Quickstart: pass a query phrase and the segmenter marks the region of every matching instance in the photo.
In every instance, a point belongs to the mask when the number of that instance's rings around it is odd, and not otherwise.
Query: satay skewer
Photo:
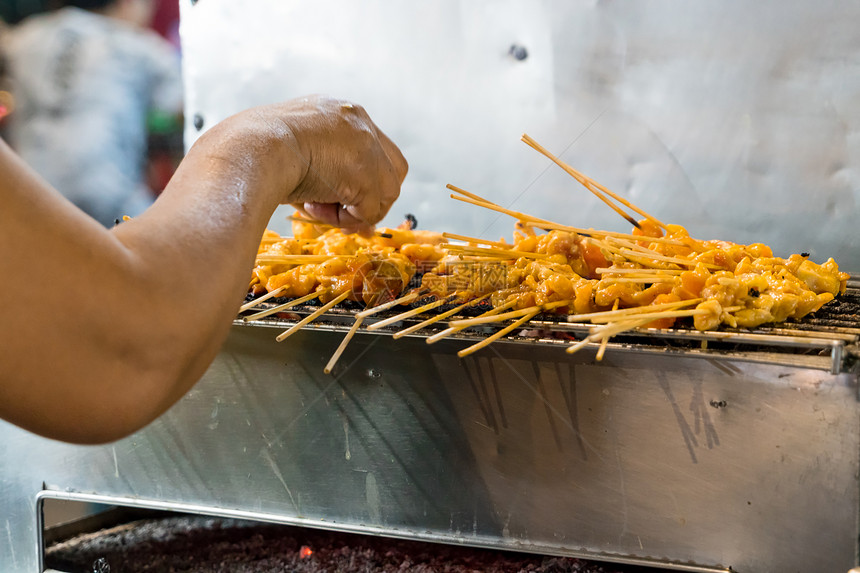
[[[605,267],[601,268],[598,268],[593,271],[597,274],[636,274],[646,272],[651,274],[666,275],[680,275],[683,271],[679,269],[653,269],[631,268],[626,268]]]
[[[324,374],[330,374],[352,337],[354,336],[363,321],[363,318],[357,317],[352,326],[341,342],[340,344],[324,368]]]
[[[276,342],[281,342],[304,326],[329,310],[333,307],[346,299],[352,292],[351,290],[347,290],[335,298],[318,309],[276,337]]]
[[[357,313],[355,318],[364,318],[401,304],[407,304],[429,293],[429,291],[425,289],[425,290],[414,291],[404,296],[365,310]]]
[[[481,244],[503,249],[508,249],[516,246],[502,242],[489,240],[472,237],[445,232],[441,234],[445,238],[456,240],[459,240],[471,243]]]
[[[579,172],[550,152],[527,134],[523,134],[521,139],[528,145],[550,159],[584,186],[597,197],[603,201],[629,221],[633,218],[624,213],[605,198],[600,192],[604,193],[650,221],[664,229],[669,229],[666,225],[654,217],[622,197],[611,191],[607,188]],[[634,226],[638,228],[641,226],[633,219]]]
[[[240,313],[260,304],[261,303],[272,298],[276,297],[287,288],[287,285],[284,285],[273,290],[255,299],[244,304],[238,309]]]
[[[537,305],[522,309],[484,317],[478,317],[470,319],[462,319],[451,321],[448,324],[453,327],[466,327],[502,321],[523,316],[528,314],[535,310],[539,312],[553,309],[572,304],[572,300],[565,300],[563,301],[555,301],[541,305]]]
[[[431,336],[426,339],[427,344],[432,344],[467,327],[450,327],[442,331]],[[514,306],[517,302],[516,300],[512,300],[500,306],[481,314],[480,317],[485,317],[497,314]]]
[[[575,314],[568,315],[567,320],[572,323],[593,321],[593,319],[610,318],[619,318],[652,312],[674,309],[701,303],[704,299],[700,298],[680,301],[667,303],[662,303],[616,310],[604,311],[599,311],[591,313]]]
[[[242,318],[246,322],[254,320],[289,309],[290,308],[302,304],[327,293],[329,289],[323,288],[304,296],[251,315]]]
[[[685,242],[665,237],[653,237],[608,231],[581,228],[564,225],[545,220],[528,214],[507,209],[496,204],[485,200],[475,199],[473,194],[462,196],[451,194],[450,198],[508,215],[531,226],[551,230],[561,230],[576,233],[587,237],[596,235],[629,239],[648,242],[669,244],[677,246],[687,246]],[[454,187],[449,184],[449,188]]]
[[[693,299],[689,300],[617,310],[603,311],[578,315],[568,315],[568,321],[580,322],[603,318],[610,320],[637,314],[673,309],[699,303],[704,299]],[[466,328],[472,326],[490,323],[517,317],[535,308],[531,306],[529,309],[513,311],[508,313],[457,320],[449,322],[449,326]],[[569,305],[573,301],[558,301],[545,304],[541,309],[550,310],[562,306]]]
[[[510,248],[505,249],[495,248],[485,248],[450,244],[445,244],[444,249],[456,253],[461,253],[473,254],[479,256],[489,256],[519,258],[531,258],[542,259],[549,258],[550,254],[521,251]]]
[[[447,184],[446,188],[462,195],[468,197],[472,199],[486,204],[498,206],[497,204],[489,200],[478,195],[455,186],[451,184]]]
[[[411,317],[433,309],[443,305],[449,302],[453,299],[457,297],[457,293],[453,293],[444,298],[432,302],[424,305],[418,308],[409,310],[395,316],[377,322],[368,326],[367,329],[371,331],[376,330]]]
[[[468,192],[448,183],[447,188],[456,192],[464,197],[459,197],[454,194],[450,195],[451,198],[469,203],[507,214],[521,221],[529,221],[542,224],[556,224],[551,221],[539,218],[534,216],[504,208],[490,201],[472,193]]]
[[[576,352],[590,343],[600,340],[602,349],[610,337],[642,326],[654,320],[664,318],[679,318],[707,314],[712,311],[705,309],[693,309],[689,310],[657,312],[630,316],[622,320],[607,323],[597,327],[584,339],[568,347],[565,352],[571,354]],[[721,312],[728,313],[743,309],[741,305],[722,308]],[[602,354],[599,349],[597,359],[602,359]],[[601,323],[603,320],[595,320],[594,323]]]
[[[406,335],[426,327],[436,322],[444,319],[459,312],[467,307],[476,305],[489,297],[490,292],[475,299],[464,302],[456,307],[426,320],[418,324],[409,327],[393,334],[393,339],[398,339]]]
[[[670,276],[664,276],[654,275],[656,276],[644,277],[604,277],[600,280],[606,283],[624,283],[643,284],[666,283],[674,282],[676,277]]]
[[[687,244],[679,240],[666,237],[656,237],[609,231],[581,228],[549,222],[541,223],[526,221],[527,226],[535,227],[546,230],[559,230],[573,232],[587,237],[594,236],[615,237],[637,241],[667,244],[677,246],[688,246]]]
[[[595,357],[596,361],[601,361],[604,355],[609,342],[610,338],[609,336],[604,336],[601,340],[600,345]],[[612,310],[618,310],[620,302],[620,300],[616,299],[613,305]]]
[[[356,255],[341,254],[337,255],[322,255],[304,254],[286,255],[262,253],[256,257],[256,264],[307,264],[322,263],[334,258],[354,258]]]
[[[639,327],[650,322],[653,318],[639,319],[634,320],[625,320],[603,326],[596,329],[582,340],[568,347],[565,351],[569,354],[573,354],[591,343],[601,340],[607,341],[612,336],[619,333]],[[600,346],[604,346],[603,341]]]
[[[533,310],[513,323],[481,341],[471,346],[457,352],[458,357],[462,358],[478,350],[487,346],[496,340],[507,334],[530,320],[540,312],[541,309]]]

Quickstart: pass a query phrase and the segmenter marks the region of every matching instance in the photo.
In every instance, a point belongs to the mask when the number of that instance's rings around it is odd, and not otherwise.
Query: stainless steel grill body
[[[193,511],[437,541],[668,566],[690,571],[844,571],[857,563],[860,454],[857,373],[850,359],[857,343],[844,345],[840,373],[831,373],[832,355],[788,355],[751,362],[745,353],[701,354],[616,345],[597,363],[592,349],[568,357],[556,343],[503,340],[461,361],[455,353],[466,344],[456,339],[429,346],[421,337],[393,340],[390,336],[361,333],[351,342],[332,377],[321,372],[347,327],[330,321],[278,344],[274,340],[277,329],[236,324],[220,356],[192,392],[154,424],[127,439],[102,447],[76,447],[42,439],[7,425],[0,425],[0,496],[4,510],[0,525],[0,570],[33,571],[40,563],[38,505],[46,497]]]

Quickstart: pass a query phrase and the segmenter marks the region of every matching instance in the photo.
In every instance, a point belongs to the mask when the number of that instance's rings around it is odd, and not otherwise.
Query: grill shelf
[[[753,329],[723,327],[713,332],[682,328],[642,330],[622,333],[613,337],[607,347],[613,351],[673,354],[709,358],[723,356],[746,361],[810,367],[835,373],[855,371],[860,360],[860,279],[852,276],[845,293],[818,311],[798,320],[762,325]],[[502,342],[566,346],[585,337],[592,324],[560,321],[558,316],[538,315],[523,328],[497,341]],[[337,331],[346,331],[352,326],[355,314],[364,308],[360,303],[352,303],[331,310],[304,328]],[[320,306],[316,303],[291,308],[287,312],[247,322],[238,317],[235,324],[287,329]],[[374,331],[368,331],[366,326],[401,313],[403,308],[381,312],[366,319],[359,331],[371,334],[391,334],[445,310],[445,306]],[[449,339],[476,342],[506,326],[508,322],[473,327],[453,334]],[[487,304],[431,325],[409,336],[425,338],[446,328],[449,321],[479,314],[489,309]],[[274,299],[249,310],[248,314],[276,306],[288,299]],[[427,302],[423,300],[409,305],[414,308]],[[599,343],[592,343],[591,348],[599,347]]]

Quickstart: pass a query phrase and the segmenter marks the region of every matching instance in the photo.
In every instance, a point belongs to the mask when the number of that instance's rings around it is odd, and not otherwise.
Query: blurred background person
[[[179,132],[182,103],[182,91],[179,55],[175,47],[149,28],[156,8],[156,0],[65,0],[59,9],[31,16],[4,32],[2,42],[7,64],[8,84],[16,102],[4,134],[16,151],[35,169],[70,200],[107,227],[121,217],[138,215],[151,204],[159,190],[149,186],[147,169],[149,125],[161,132]]]

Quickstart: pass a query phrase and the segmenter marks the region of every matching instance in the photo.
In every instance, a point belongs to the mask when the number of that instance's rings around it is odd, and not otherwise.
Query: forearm
[[[283,154],[285,133],[273,132],[262,124],[257,137],[235,134],[224,132],[232,128],[227,124],[215,127],[194,146],[157,203],[143,215],[107,231],[64,205],[59,209],[41,197],[51,193],[17,164],[9,192],[34,201],[15,217],[20,250],[5,254],[15,276],[4,278],[4,294],[16,293],[18,301],[4,300],[2,310],[4,351],[17,358],[3,362],[0,415],[36,432],[73,441],[103,441],[119,437],[149,422],[175,402],[201,375],[223,341],[247,284],[258,240],[285,187],[294,186],[301,173],[301,158],[285,156],[283,161],[273,159],[271,154]],[[21,251],[34,247],[29,235],[36,234],[48,256],[20,258]],[[31,338],[27,323],[52,322],[56,327]],[[34,273],[51,279],[38,281],[41,292],[21,288]]]
[[[297,203],[317,211],[325,222],[359,228],[371,226],[383,217],[398,194],[408,166],[401,153],[358,106],[329,98],[311,96],[245,111],[211,128],[191,149],[160,198],[145,213],[108,231],[77,209],[31,171],[0,141],[0,233],[0,417],[38,433],[70,441],[99,442],[118,438],[152,421],[183,395],[202,374],[221,346],[245,291],[259,240],[277,203]]]
[[[145,282],[136,286],[143,301],[151,299],[150,306],[159,319],[155,324],[145,323],[155,338],[172,337],[171,346],[177,364],[188,364],[184,370],[166,373],[176,382],[163,393],[164,403],[155,405],[156,414],[181,397],[203,372],[217,352],[245,294],[259,241],[272,212],[285,196],[285,191],[294,188],[302,177],[305,159],[298,154],[292,135],[286,127],[262,122],[252,127],[245,121],[239,134],[229,120],[214,127],[193,146],[163,193],[146,213],[115,228],[115,236],[134,256],[137,273]]]

